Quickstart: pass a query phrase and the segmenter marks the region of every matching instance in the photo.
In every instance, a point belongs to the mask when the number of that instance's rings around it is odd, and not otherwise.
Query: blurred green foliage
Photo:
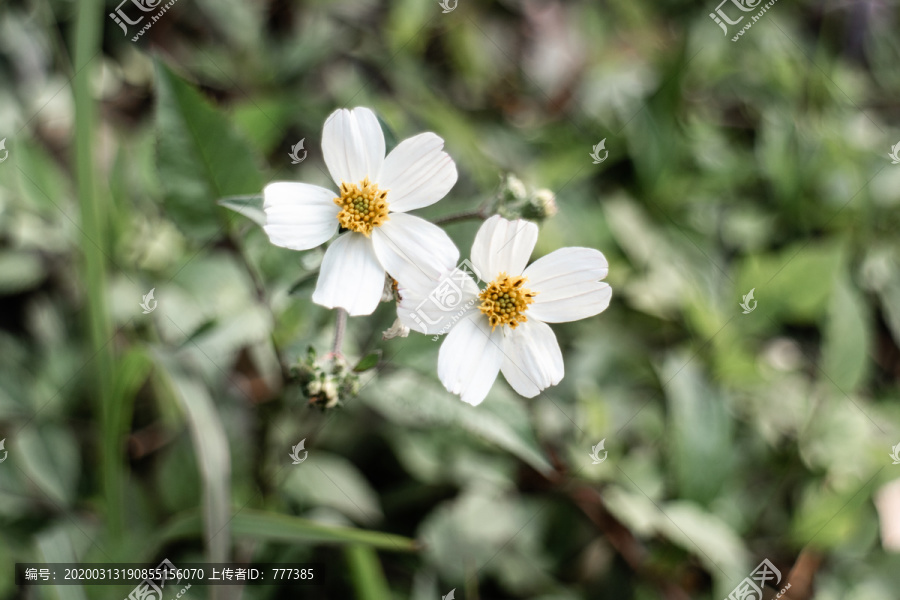
[[[128,594],[128,587],[15,588],[11,565],[18,561],[130,562],[228,560],[326,563],[328,588],[247,587],[244,598],[438,598],[454,587],[459,599],[723,598],[765,557],[779,567],[795,598],[895,600],[900,582],[896,551],[883,547],[879,531],[900,509],[900,500],[877,512],[872,497],[900,472],[888,455],[900,438],[900,170],[886,155],[900,137],[897,7],[868,0],[850,4],[778,3],[735,44],[708,17],[716,1],[469,2],[444,15],[437,2],[180,0],[136,44],[96,5],[104,41],[87,65],[72,66],[77,4],[60,0],[20,0],[0,5],[0,133],[10,154],[0,167],[0,433],[9,455],[0,467],[0,597],[90,599]],[[378,366],[360,374],[360,393],[337,410],[310,409],[291,371],[313,347],[321,356],[330,350],[334,315],[309,300],[322,249],[298,253],[271,246],[259,226],[258,197],[266,181],[293,180],[329,185],[319,146],[323,119],[337,107],[371,106],[384,122],[389,144],[427,129],[443,137],[461,176],[448,198],[420,212],[431,219],[474,209],[493,196],[506,172],[556,193],[559,214],[543,223],[535,257],[567,245],[598,247],[609,258],[613,305],[593,319],[554,326],[566,358],[566,379],[532,401],[518,397],[500,380],[479,408],[461,404],[435,378],[438,344],[425,335],[381,341],[394,318],[393,304],[383,304],[371,318],[350,318],[344,352],[352,363],[380,349]],[[102,238],[86,240],[76,182],[72,79],[88,77],[97,113],[92,143]],[[88,299],[103,298],[115,333],[100,349],[89,337]],[[82,247],[101,250],[109,282],[104,290],[86,285]],[[466,257],[477,227],[471,220],[446,226]],[[94,398],[107,383],[118,411],[106,422]],[[125,535],[108,522],[111,501],[124,507]],[[237,588],[193,588],[190,595],[230,598]],[[114,373],[104,375],[95,360],[100,350],[114,354]],[[295,167],[287,153],[302,138],[309,157]],[[595,466],[587,454],[603,438],[609,459]],[[292,466],[288,453],[304,439],[309,460]],[[597,166],[588,154],[603,138],[610,157]],[[153,288],[158,307],[145,315],[139,301]],[[758,305],[747,315],[738,304],[752,288]],[[102,467],[105,443],[121,451]],[[121,469],[121,487],[106,478]]]

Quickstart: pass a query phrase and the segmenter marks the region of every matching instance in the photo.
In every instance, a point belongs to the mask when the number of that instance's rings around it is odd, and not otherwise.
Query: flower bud
[[[345,400],[353,397],[359,392],[359,377],[348,365],[346,360],[341,356],[328,355],[322,358],[318,358],[314,349],[310,348],[305,359],[292,370],[299,382],[302,393],[308,401],[309,405],[327,409],[340,405]]]
[[[549,189],[544,188],[535,191],[524,208],[522,213],[525,218],[544,219],[552,217],[556,215],[558,211],[555,194]]]
[[[510,173],[503,178],[496,200],[495,212],[506,219],[512,220],[520,218],[525,218],[539,221],[554,216],[558,211],[554,194],[551,190],[544,188],[531,192],[520,179]]]
[[[525,184],[518,178],[515,175],[507,174],[502,185],[501,192],[504,198],[502,198],[508,202],[517,202],[525,199],[528,193]]]

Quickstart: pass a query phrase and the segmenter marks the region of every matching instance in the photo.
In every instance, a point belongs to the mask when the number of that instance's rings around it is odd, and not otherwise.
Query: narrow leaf
[[[404,552],[414,552],[419,549],[415,540],[399,535],[353,528],[332,526],[295,516],[245,509],[232,516],[231,527],[235,538],[242,540],[254,540],[271,542],[310,543],[361,544],[384,550]],[[159,544],[178,539],[195,537],[201,533],[201,522],[198,514],[190,513],[178,518],[164,529]]]
[[[350,545],[345,550],[345,555],[349,567],[350,575],[358,600],[382,600],[392,598],[391,593],[376,552],[373,548],[362,545]]]

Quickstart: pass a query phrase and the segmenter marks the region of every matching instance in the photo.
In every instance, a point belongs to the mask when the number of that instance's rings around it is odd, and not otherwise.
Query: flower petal
[[[533,291],[537,292],[533,304],[527,308],[527,317],[551,323],[572,321],[587,318],[600,313],[608,307],[612,293],[611,287],[607,283],[598,281],[606,277],[608,270],[608,262],[600,251],[591,248],[571,247],[557,250],[539,259],[525,269],[524,274],[528,279],[525,286]]]
[[[563,357],[554,332],[547,324],[535,319],[530,318],[515,329],[509,329],[503,339],[504,360],[501,367],[503,375],[514,390],[521,395],[530,398],[535,396],[548,387],[559,383],[564,375]]]
[[[339,188],[343,182],[357,183],[367,176],[373,181],[377,181],[385,156],[385,144],[382,129],[374,113],[369,108],[359,107],[352,110],[340,109],[331,114],[325,122],[322,139],[322,149],[325,162],[334,181]]]
[[[439,227],[418,217],[401,213],[391,213],[387,222],[372,230],[372,239],[376,255],[387,272],[399,282],[424,286],[450,272],[457,264],[459,257],[459,251],[446,233]]]
[[[496,214],[483,223],[476,235],[472,249],[472,263],[480,278],[488,282],[493,281],[501,271],[515,277],[523,273],[537,239],[538,229],[535,224],[522,220],[509,221]]]
[[[489,322],[479,314],[475,314],[461,321],[454,326],[441,346],[438,359],[438,376],[448,391],[460,395],[463,401],[473,405],[478,405],[484,400],[496,378],[503,360],[503,354],[500,348],[502,337],[499,328],[492,333]]]
[[[323,258],[317,283],[312,299],[316,303],[329,308],[340,307],[346,309],[351,316],[368,315],[374,311],[380,301],[384,285],[384,270],[377,260],[370,239],[361,234],[353,232],[346,232],[338,237],[328,248]]]
[[[475,282],[467,272],[454,268],[449,274],[438,280],[430,280],[424,285],[417,279],[398,284],[398,291],[400,298],[397,310],[400,321],[412,330],[431,335],[447,333],[454,324],[478,310],[478,296],[479,290]]]
[[[266,186],[263,191],[266,224],[264,229],[274,245],[297,250],[305,250],[319,246],[334,236],[338,229],[337,215],[340,209],[332,200],[337,196],[334,192],[321,187],[302,183],[284,182],[275,182]]]
[[[457,170],[454,162],[443,150],[444,140],[430,131],[402,141],[386,158],[377,182],[380,188],[389,190],[387,199],[391,212],[405,212],[431,205],[443,198],[457,181]]]

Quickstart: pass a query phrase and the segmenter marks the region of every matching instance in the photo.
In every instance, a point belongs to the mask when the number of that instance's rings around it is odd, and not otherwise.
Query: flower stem
[[[487,218],[484,207],[475,210],[462,212],[457,214],[441,217],[434,220],[433,223],[437,225],[442,225],[472,219],[478,219],[483,220]]]
[[[335,335],[332,353],[335,356],[341,356],[341,352],[346,326],[348,314],[346,310],[342,308],[337,308],[336,311]]]

